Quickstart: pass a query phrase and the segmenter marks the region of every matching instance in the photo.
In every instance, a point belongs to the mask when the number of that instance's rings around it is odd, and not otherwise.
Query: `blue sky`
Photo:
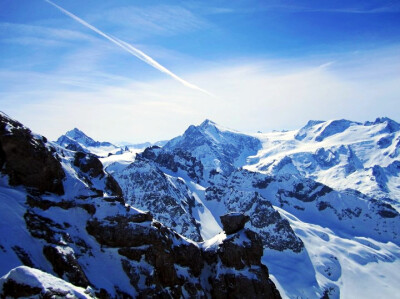
[[[142,142],[171,138],[182,133],[187,126],[209,118],[223,125],[247,132],[300,128],[310,119],[325,119],[346,118],[359,121],[372,120],[379,116],[388,116],[399,121],[398,113],[400,106],[400,3],[396,1],[130,1],[97,1],[53,0],[56,4],[92,25],[113,39],[124,42],[141,51],[180,78],[206,92],[185,85],[114,43],[86,27],[43,0],[0,0],[0,110],[21,121],[36,131],[53,139],[73,127],[79,127],[97,140]]]

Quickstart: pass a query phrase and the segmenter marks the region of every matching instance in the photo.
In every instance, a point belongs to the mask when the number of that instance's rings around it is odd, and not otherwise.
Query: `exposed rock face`
[[[9,176],[9,185],[23,185],[35,188],[40,192],[52,192],[58,194],[64,194],[63,180],[65,176],[64,172],[60,163],[56,158],[55,149],[51,146],[47,144],[47,140],[43,137],[33,136],[30,130],[18,122],[11,119],[0,112],[0,171]]]
[[[250,217],[241,213],[233,213],[234,212],[221,216],[220,217],[221,221],[224,230],[227,235],[235,233],[244,228],[246,222],[250,221]]]
[[[72,252],[63,252],[63,249],[55,246],[44,246],[43,252],[48,261],[52,264],[54,272],[61,278],[66,277],[68,281],[77,286],[86,287],[90,285],[90,284],[86,276],[77,260],[75,256]]]
[[[89,153],[77,152],[76,151],[73,164],[85,173],[89,174],[92,177],[96,177],[104,175],[103,166],[99,159],[94,155]]]
[[[196,182],[200,182],[203,177],[203,167],[202,163],[190,154],[189,152],[179,149],[171,151],[166,151],[157,146],[153,146],[145,149],[142,154],[138,154],[136,160],[146,160],[155,162],[161,166],[166,168],[176,173],[179,169],[185,171],[191,179],[192,179]]]
[[[124,169],[121,173],[115,176],[116,179],[122,188],[126,202],[140,209],[147,210],[151,212],[155,219],[167,225],[186,237],[196,241],[202,241],[199,229],[199,225],[191,215],[191,210],[196,204],[194,199],[185,183],[180,179],[171,178],[162,172],[157,164],[150,160],[145,159],[139,156],[137,160]],[[153,151],[146,151],[146,156],[150,155]]]
[[[178,235],[158,222],[150,221],[150,216],[137,217],[133,218],[127,215],[101,219],[94,219],[88,222],[87,230],[103,246],[111,248],[118,248],[118,253],[124,257],[121,261],[122,267],[130,279],[131,285],[143,296],[164,296],[178,298],[182,296],[197,297],[234,298],[280,298],[279,293],[269,278],[267,267],[261,263],[261,257],[263,253],[263,247],[260,237],[252,231],[240,229],[241,224],[235,227],[236,233],[231,233],[231,235],[220,243],[205,249],[195,243],[188,242]],[[224,217],[227,221],[231,216],[234,221],[248,219],[248,217],[237,214]],[[145,278],[145,285],[140,285],[140,276]],[[206,280],[211,284],[211,288],[207,288]],[[147,266],[143,267],[144,261]]]
[[[200,126],[191,126],[185,131],[183,135],[170,140],[163,148],[169,151],[180,150],[188,152],[203,164],[204,170],[204,178],[208,178],[213,172],[222,173],[228,175],[235,170],[238,164],[240,164],[240,160],[250,155],[254,155],[261,147],[261,143],[257,138],[243,134],[227,129],[221,127],[209,120],[205,120]]]
[[[268,177],[266,178],[244,170],[232,175],[231,182],[234,182],[237,190],[226,186],[213,186],[206,189],[206,200],[211,201],[217,201],[225,204],[228,211],[240,211],[245,213],[251,215],[248,227],[259,234],[262,240],[264,247],[279,251],[290,250],[297,253],[304,249],[304,245],[301,239],[295,234],[288,221],[281,216],[274,208],[271,203],[257,192],[251,191],[238,191],[242,189],[247,189],[246,186],[241,186],[242,182],[247,182],[252,187],[256,186],[265,187],[274,181]]]
[[[211,293],[213,298],[281,298],[279,293],[270,279],[267,267],[259,262],[263,253],[263,245],[259,236],[251,230],[243,229],[235,233],[228,236],[219,246],[215,252],[222,264],[222,267],[216,270],[219,275],[214,279],[210,280],[212,287]],[[223,266],[236,271],[221,271]]]

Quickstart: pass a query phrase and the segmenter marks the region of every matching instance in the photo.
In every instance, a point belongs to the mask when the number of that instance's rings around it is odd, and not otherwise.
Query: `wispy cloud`
[[[226,9],[216,9],[214,13],[233,13],[242,14],[253,13],[272,12],[295,13],[330,13],[353,14],[371,14],[394,13],[400,13],[400,3],[391,1],[381,1],[376,3],[378,4],[371,6],[369,3],[361,1],[355,5],[353,2],[332,2],[310,1],[270,1],[263,3],[257,3],[254,5],[249,5],[248,3],[244,6]],[[213,13],[211,9],[209,13]]]
[[[101,18],[101,20],[106,21],[114,25],[120,26],[119,30],[124,31],[124,28],[130,28],[130,31],[140,36],[149,35],[156,35],[171,36],[201,30],[209,29],[213,26],[207,20],[195,14],[188,9],[181,6],[169,5],[150,5],[148,6],[129,6],[113,8],[107,11],[104,11],[99,14],[89,16],[91,20],[97,20]]]
[[[188,82],[175,74],[163,66],[148,55],[140,50],[125,42],[117,38],[111,36],[107,34],[90,24],[68,11],[54,3],[49,0],[44,0],[55,7],[65,14],[81,24],[95,32],[108,40],[126,51],[136,57],[158,70],[168,75],[182,84],[187,87],[193,89],[197,90],[210,96],[214,96],[212,94],[205,90],[193,84]]]
[[[12,40],[9,36],[13,36],[14,41],[20,41],[24,43],[30,42],[29,40],[42,42],[46,40],[56,43],[66,42],[70,41],[75,42],[80,42],[84,41],[91,42],[98,40],[92,36],[78,31],[65,29],[56,28],[52,28],[43,26],[27,24],[10,23],[6,23],[2,22],[4,23],[0,23],[0,36],[2,35],[8,38],[2,38],[1,41]]]
[[[10,82],[10,74],[0,74],[0,81],[16,87],[10,92],[3,92],[0,98],[0,105],[5,112],[21,120],[38,132],[44,134],[53,139],[72,126],[80,127],[100,140],[123,140],[141,141],[171,138],[182,133],[187,126],[199,123],[207,117],[226,126],[249,132],[299,128],[310,119],[325,119],[346,118],[359,121],[372,120],[379,116],[388,116],[399,121],[397,112],[400,108],[400,74],[398,70],[400,66],[399,47],[366,52],[349,53],[333,57],[316,57],[307,59],[271,61],[266,60],[234,62],[230,61],[221,62],[224,67],[211,68],[205,71],[185,75],[220,95],[217,100],[170,80],[149,80],[145,82],[135,82],[111,80],[106,84],[88,85],[92,81],[69,82],[75,78],[60,75],[55,79],[51,74],[43,75],[14,73],[15,82]],[[47,83],[51,81],[73,83],[82,83],[79,89],[72,89],[67,85],[52,86]],[[32,88],[26,87],[25,78],[32,78],[29,83]]]

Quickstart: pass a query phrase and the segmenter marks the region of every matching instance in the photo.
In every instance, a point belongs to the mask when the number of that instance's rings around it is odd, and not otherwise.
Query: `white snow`
[[[32,268],[25,266],[20,266],[13,269],[8,273],[4,276],[0,278],[0,293],[2,293],[4,282],[8,279],[12,280],[20,284],[26,285],[39,288],[43,290],[51,290],[55,292],[59,292],[66,293],[64,298],[94,298],[95,296],[91,294],[91,289],[84,290],[83,288],[77,287],[61,279],[37,269]]]
[[[389,180],[387,184],[388,191],[381,190],[375,180],[371,179],[372,167],[376,165],[386,167],[393,162],[400,159],[396,156],[390,157],[396,150],[396,142],[400,137],[400,132],[388,134],[385,130],[386,123],[380,123],[373,125],[365,125],[353,123],[346,129],[326,137],[319,143],[316,138],[332,121],[317,124],[308,128],[306,138],[299,140],[294,138],[304,129],[285,132],[273,132],[253,135],[262,141],[263,147],[255,156],[249,157],[249,164],[243,167],[249,170],[272,174],[287,173],[287,168],[274,170],[274,166],[285,157],[291,157],[294,165],[302,175],[312,178],[337,190],[344,190],[349,188],[357,190],[372,197],[379,198],[389,197],[400,202],[400,182],[399,173],[388,173]],[[387,148],[380,148],[378,142],[382,137],[392,136],[392,144]],[[354,164],[354,171],[347,173],[346,168],[350,162]],[[315,159],[321,159],[328,166],[324,166]],[[322,148],[328,156],[320,156]]]

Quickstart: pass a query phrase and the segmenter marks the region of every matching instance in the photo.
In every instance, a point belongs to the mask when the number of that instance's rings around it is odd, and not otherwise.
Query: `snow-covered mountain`
[[[239,213],[224,216],[224,231],[201,243],[187,239],[154,219],[150,213],[141,211],[126,203],[118,183],[104,170],[101,162],[94,154],[70,150],[48,141],[45,137],[33,133],[20,123],[0,112],[0,298],[125,298],[148,297],[185,298],[189,297],[202,298],[210,297],[223,298],[233,297],[248,298],[281,298],[270,278],[267,267],[261,263],[263,247],[260,237],[254,232],[243,226],[250,218]]]
[[[320,121],[311,121],[305,126],[299,130],[286,132],[276,132],[256,135],[263,142],[263,149],[251,158],[251,162],[244,167],[249,170],[274,175],[289,172],[313,179],[334,189],[342,191],[348,189],[356,190],[370,197],[392,203],[397,207],[400,197],[400,125],[394,121],[387,118],[379,118],[372,122],[367,122],[363,124],[346,120]]]
[[[261,147],[260,141],[256,138],[223,127],[209,120],[205,120],[200,126],[190,126],[183,135],[175,138],[165,144],[163,148],[170,151],[177,149],[188,152],[202,163],[205,170],[205,175],[211,179],[213,174],[222,173],[228,175],[237,168],[245,164],[247,157],[256,154]]]
[[[80,130],[76,128],[74,128],[58,138],[56,142],[59,145],[68,149],[78,151],[91,153],[96,154],[102,156],[107,155],[110,153],[115,153],[124,151],[119,147],[109,142],[101,142],[93,140],[93,139]]]
[[[346,120],[311,121],[300,130],[247,135],[221,126],[208,119],[198,126],[190,126],[183,134],[167,142],[163,147],[155,146],[99,158],[87,149],[91,138],[79,137],[78,133],[69,138],[84,148],[71,147],[69,143],[54,144],[35,134],[31,142],[55,158],[32,158],[49,164],[38,183],[26,178],[37,172],[23,167],[26,162],[3,162],[5,155],[0,155],[0,165],[3,173],[0,191],[4,211],[13,211],[2,223],[0,237],[16,226],[16,239],[28,236],[28,243],[20,245],[0,238],[0,254],[13,256],[3,269],[10,270],[22,264],[36,268],[73,283],[78,287],[91,287],[83,293],[99,295],[102,289],[112,296],[122,296],[134,286],[134,294],[161,294],[165,292],[174,297],[231,297],[230,288],[243,291],[249,289],[249,293],[235,293],[240,297],[253,297],[260,285],[272,286],[258,259],[268,266],[270,276],[284,298],[348,298],[397,297],[400,262],[399,167],[400,125],[388,118],[380,118],[373,122],[359,123]],[[53,255],[72,261],[79,273],[51,267]],[[0,288],[19,272],[23,277],[35,271],[17,267],[0,281]],[[12,131],[13,121],[4,116],[5,136]],[[259,297],[277,296],[273,286]],[[114,272],[105,274],[97,274],[108,267]],[[228,234],[230,223],[238,227]],[[80,293],[83,289],[67,289],[71,292]],[[98,259],[105,260],[104,265],[95,264]],[[226,213],[229,218],[219,218]]]
[[[191,237],[190,226],[200,232],[200,237],[206,239],[221,230],[219,215],[234,211],[242,211],[252,216],[247,226],[260,234],[264,245],[264,260],[270,264],[270,271],[280,286],[281,293],[289,297],[317,298],[322,296],[350,298],[370,292],[377,286],[387,294],[393,294],[395,284],[388,284],[386,279],[379,279],[366,287],[356,279],[353,271],[361,271],[364,266],[373,266],[375,275],[387,275],[387,271],[395,273],[400,263],[398,259],[400,239],[400,219],[395,200],[399,198],[393,195],[391,200],[367,192],[363,193],[361,188],[339,188],[329,182],[329,176],[321,182],[312,170],[327,171],[336,166],[343,174],[340,180],[347,181],[346,174],[355,173],[350,169],[362,170],[357,159],[359,152],[383,137],[372,133],[393,134],[397,125],[392,121],[381,119],[373,123],[361,124],[344,120],[325,122],[313,121],[298,131],[248,135],[224,128],[208,120],[197,126],[190,126],[183,135],[173,139],[162,148],[152,147],[137,155],[132,164],[112,174],[119,183],[128,202],[141,208],[152,211],[154,215],[182,234]],[[309,173],[302,171],[296,158],[307,155],[321,154],[315,160],[320,163],[318,167],[311,168]],[[329,155],[322,153],[335,147],[347,148],[347,157],[340,157],[342,162],[330,165]],[[370,134],[353,133],[355,128],[359,130],[369,130]],[[370,150],[379,158],[379,146]],[[392,172],[393,180],[398,179],[397,172]],[[368,277],[362,278],[371,282],[374,278]],[[360,151],[356,145],[366,147]],[[377,164],[380,159],[374,158]]]

